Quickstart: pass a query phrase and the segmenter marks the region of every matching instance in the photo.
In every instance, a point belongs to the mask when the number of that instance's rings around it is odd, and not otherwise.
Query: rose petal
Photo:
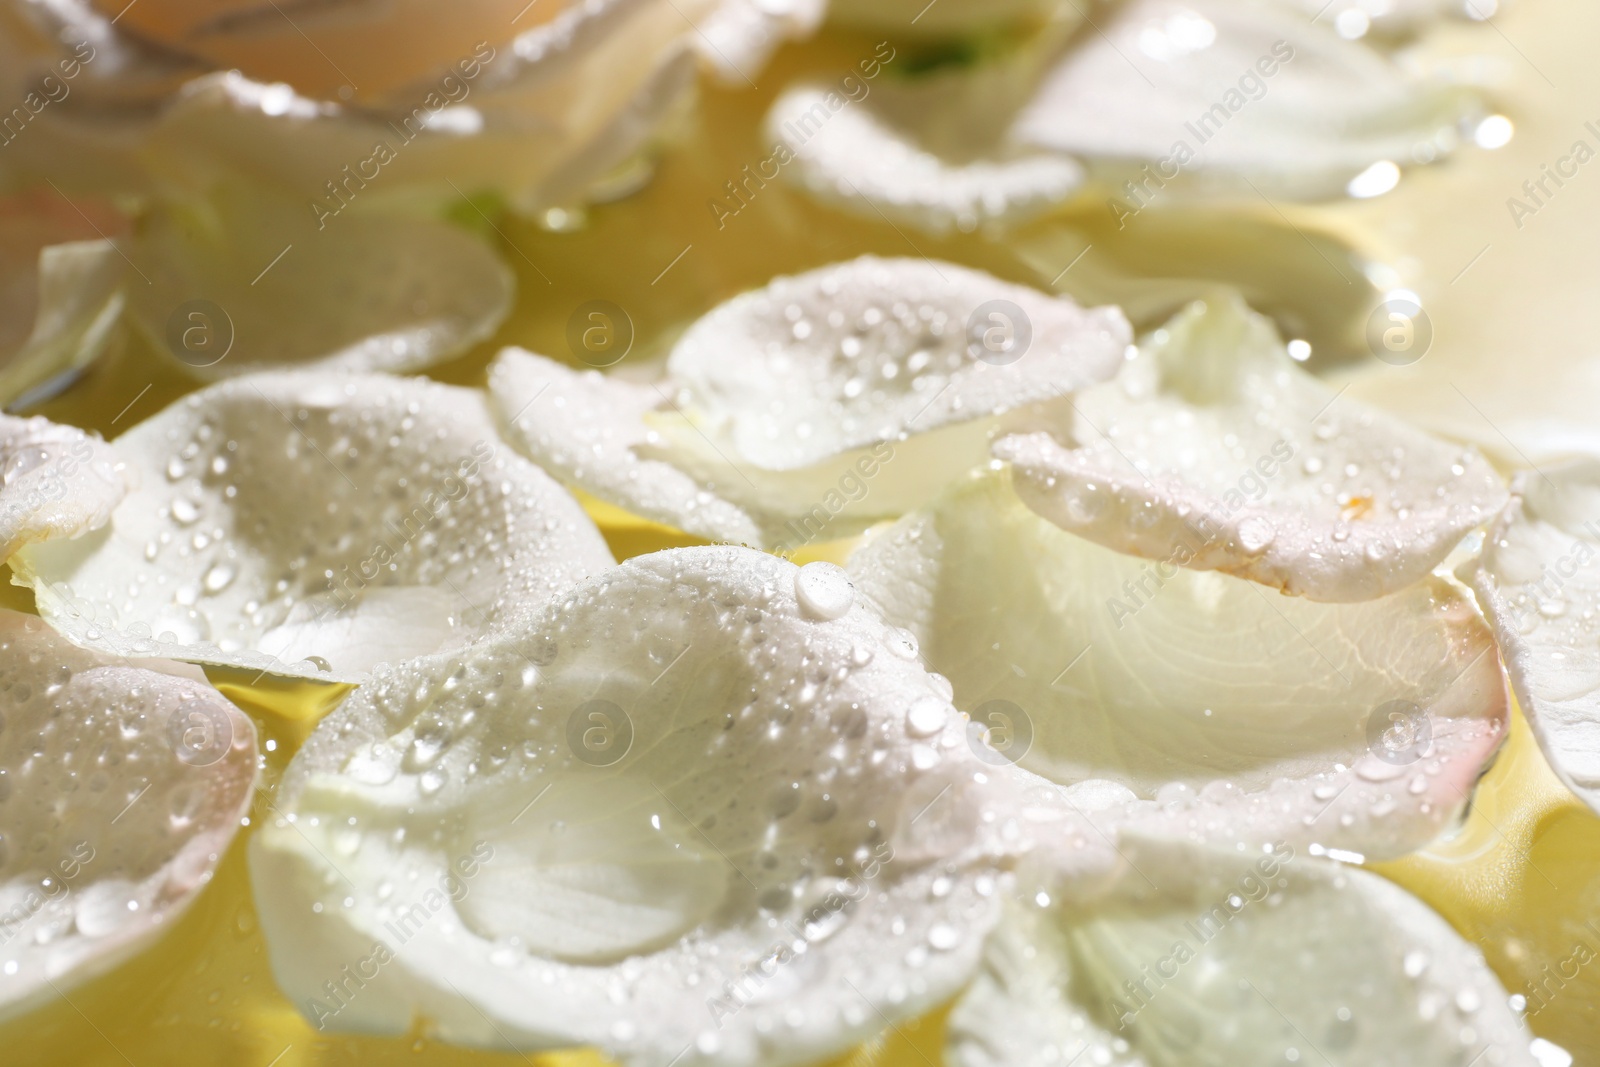
[[[784,172],[818,199],[872,219],[885,219],[935,234],[1017,223],[1038,215],[1069,198],[1083,182],[1083,169],[1069,156],[1028,150],[1020,152],[996,145],[990,154],[977,154],[982,142],[948,158],[922,145],[916,127],[902,128],[879,106],[882,96],[896,89],[880,86],[877,96],[839,110],[833,105],[842,98],[837,84],[820,83],[794,86],[780,96],[766,117],[767,135],[795,157]],[[919,87],[898,90],[900,96],[921,102],[917,116],[929,120],[946,117]]]
[[[1533,1066],[1526,1030],[1507,1005],[1507,994],[1476,949],[1419,900],[1377,875],[1305,856],[1284,845],[1252,858],[1169,844],[1129,846],[1122,880],[1093,905],[1065,905],[1048,893],[1009,905],[986,949],[984,969],[950,1014],[946,1056],[952,1067],[1043,1067],[1070,1062],[1161,1067],[1298,1061],[1443,1067],[1474,1061]]]
[[[994,911],[1000,825],[1019,821],[998,803],[1011,787],[974,758],[942,688],[877,618],[856,604],[840,572],[735,548],[691,548],[638,557],[589,582],[527,626],[455,654],[420,659],[385,672],[324,721],[290,767],[278,800],[283,817],[252,839],[252,874],[278,982],[324,1029],[401,1034],[422,1014],[447,1042],[527,1050],[589,1043],[627,1064],[810,1063],[942,1001],[967,980]],[[349,1003],[327,1002],[326,980],[382,944],[390,957]]]
[[[490,392],[508,439],[542,466],[605,500],[616,502],[634,514],[712,539],[754,544],[762,542],[757,522],[737,505],[714,495],[684,472],[662,460],[643,458],[634,450],[651,436],[644,417],[663,401],[658,389],[589,371],[579,371],[520,349],[505,349],[490,368]]]
[[[206,884],[250,804],[258,758],[252,722],[203,681],[166,672],[157,660],[141,666],[83,651],[65,642],[37,617],[0,610],[0,799],[6,806],[5,834],[0,839],[0,1014],[15,1015],[59,996],[62,991],[110,969],[165,932]]]
[[[305,201],[270,196],[259,192],[220,195],[209,206],[221,220],[203,229],[175,208],[153,212],[133,244],[133,259],[143,264],[151,284],[131,287],[133,311],[154,341],[200,378],[215,378],[292,365],[322,370],[403,371],[434,364],[489,336],[508,312],[515,287],[510,273],[486,245],[458,229],[433,221],[309,211]],[[360,196],[356,184],[348,184],[346,196]],[[343,202],[329,195],[335,210]]]
[[[118,438],[113,447],[140,482],[115,511],[109,531],[89,540],[29,547],[12,560],[18,579],[33,586],[41,613],[79,645],[114,652],[153,655],[331,681],[354,681],[376,664],[462,644],[612,562],[601,537],[573,499],[499,440],[480,393],[416,380],[300,373],[234,379],[191,395]]]
[[[1552,769],[1583,801],[1600,811],[1600,658],[1590,631],[1594,606],[1600,601],[1600,579],[1593,566],[1600,538],[1600,463],[1588,458],[1517,475],[1510,500],[1485,540],[1481,562],[1472,580],[1496,629],[1514,690]]]
[[[1046,434],[1002,439],[993,452],[1016,466],[1018,492],[1031,507],[1068,530],[1120,550],[1197,569],[1217,569],[1318,600],[1347,601],[1382,596],[1417,581],[1439,563],[1464,534],[1499,509],[1506,491],[1498,475],[1476,451],[1446,444],[1398,419],[1339,396],[1294,365],[1269,322],[1234,299],[1216,299],[1189,307],[1145,342],[1113,382],[1085,393],[1077,399],[1076,449]]]
[[[693,43],[702,61],[722,83],[736,87],[751,84],[750,78],[764,66],[774,51],[787,40],[808,37],[818,26],[827,12],[827,0],[792,0],[779,4],[754,0],[722,0],[700,21]]]
[[[125,464],[106,443],[73,427],[55,424],[41,417],[26,419],[0,415],[0,562],[8,559],[25,544],[55,538],[77,538],[104,525],[128,490]]]
[[[1273,195],[1312,197],[1342,194],[1349,180],[1377,162],[1401,163],[1446,154],[1456,142],[1456,123],[1472,106],[1458,91],[1418,84],[1382,54],[1336,35],[1326,18],[1315,22],[1278,4],[1256,0],[1129,0],[1096,26],[1099,32],[1080,35],[1017,120],[1014,134],[1021,143],[1104,163],[1108,178],[1132,177],[1120,196],[1131,209],[1161,199],[1166,185],[1181,174]]]
[[[1334,605],[1284,598],[1243,580],[1123,556],[1066,533],[1022,506],[999,473],[976,478],[867,542],[849,561],[852,579],[888,620],[915,633],[928,666],[952,680],[956,703],[982,727],[1006,733],[1006,758],[1064,786],[1110,782],[1133,795],[1093,816],[1103,830],[1252,847],[1275,840],[1388,858],[1416,849],[1449,825],[1504,733],[1508,700],[1490,634],[1465,596],[1440,578],[1425,580],[1382,599]]]
[[[820,536],[840,537],[915,507],[965,470],[986,461],[990,438],[1008,428],[1050,424],[1063,417],[1061,398],[1113,373],[1125,352],[1129,327],[1115,308],[1090,309],[947,263],[866,257],[792,277],[728,301],[693,324],[668,357],[668,378],[652,386],[581,376],[520,352],[502,354],[491,383],[502,420],[516,419],[520,446],[559,477],[642,515],[706,536],[760,546],[800,544]]]

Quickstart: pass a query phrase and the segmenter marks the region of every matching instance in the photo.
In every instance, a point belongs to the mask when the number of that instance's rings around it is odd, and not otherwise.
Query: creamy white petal
[[[1113,382],[1084,393],[1077,399],[1076,448],[1046,433],[999,440],[993,452],[1016,466],[1018,492],[1029,505],[1064,528],[1117,549],[1194,568],[1220,570],[1320,601],[1351,601],[1386,595],[1424,577],[1469,530],[1487,520],[1505,501],[1505,487],[1497,473],[1475,450],[1442,442],[1394,417],[1340,396],[1294,364],[1270,323],[1235,299],[1219,298],[1189,307],[1146,341]]]
[[[711,539],[756,544],[763,540],[758,524],[740,506],[713,494],[689,475],[665,461],[642,457],[634,451],[652,435],[644,417],[663,403],[663,393],[654,387],[605,376],[596,370],[581,371],[520,349],[505,349],[490,368],[489,389],[507,438],[542,466],[566,480],[637,515]]]
[[[300,373],[247,376],[190,395],[117,439],[113,446],[139,484],[114,512],[109,528],[79,541],[31,546],[12,559],[17,578],[33,587],[41,614],[80,645],[327,680],[355,680],[375,665],[460,645],[613,562],[602,540],[575,500],[498,438],[482,394],[418,379]]]
[[[323,722],[290,767],[277,802],[286,818],[262,827],[252,842],[252,875],[278,981],[301,1010],[337,1031],[404,1033],[420,1015],[443,1041],[500,1049],[598,1045],[627,1065],[798,1063],[820,1059],[946,999],[970,976],[999,897],[1012,785],[974,758],[942,681],[926,674],[902,638],[857,603],[838,568],[794,565],[747,549],[714,546],[644,555],[586,583],[536,621],[458,654],[429,657],[386,670]],[[329,1016],[324,983],[380,946],[389,957],[350,1002]]]
[[[17,1014],[60,995],[60,991],[105,972],[149,944],[174,922],[208,881],[250,804],[258,751],[253,723],[200,678],[186,676],[175,664],[118,660],[75,648],[36,617],[0,610],[0,811],[4,817],[0,851],[0,1016]]]
[[[7,560],[24,544],[56,538],[75,538],[105,525],[129,489],[126,465],[106,443],[73,427],[52,423],[42,417],[24,419],[0,414],[0,562]]]
[[[83,370],[101,354],[113,336],[123,303],[121,289],[126,263],[108,239],[93,239],[93,225],[78,217],[64,201],[49,202],[39,198],[19,198],[0,203],[0,405],[10,405],[29,394],[51,390]]]
[[[584,378],[516,353],[503,356],[493,382],[501,419],[519,416],[517,439],[535,459],[562,478],[643,515],[710,537],[769,547],[844,536],[919,505],[964,471],[985,462],[992,437],[1009,429],[1054,425],[1065,416],[1064,396],[1116,372],[1130,333],[1116,308],[1081,309],[1075,304],[948,263],[866,257],[791,277],[728,301],[694,323],[670,353],[666,378],[651,386]],[[535,398],[546,380],[557,382],[562,412]]]
[[[850,560],[851,577],[888,620],[915,633],[928,666],[951,679],[958,708],[993,728],[996,708],[1006,715],[1010,759],[1064,786],[1109,782],[1133,793],[1093,817],[1107,833],[1133,832],[1231,845],[1283,841],[1389,858],[1414,850],[1448,826],[1504,734],[1508,700],[1491,636],[1466,596],[1444,580],[1430,578],[1382,599],[1335,605],[1285,598],[1240,579],[1122,556],[1067,533],[1023,507],[1001,473],[977,477],[867,542]]]
[[[1019,151],[996,145],[992,153],[980,154],[981,140],[959,155],[942,155],[919,142],[917,127],[903,128],[877,106],[881,95],[898,91],[887,85],[859,104],[852,104],[833,83],[807,83],[787,89],[775,102],[765,121],[768,138],[794,154],[783,173],[818,199],[871,219],[884,219],[937,234],[1020,222],[1038,215],[1069,198],[1085,180],[1081,166],[1067,155],[1028,149]],[[934,100],[921,99],[920,118],[941,117]],[[898,90],[902,98],[928,97],[912,88]]]
[[[1099,33],[1082,34],[1043,83],[1013,131],[1019,142],[1103,163],[1109,178],[1133,177],[1140,190],[1125,195],[1130,207],[1161,199],[1165,185],[1181,175],[1273,195],[1312,197],[1343,194],[1349,180],[1375,163],[1429,160],[1448,152],[1456,143],[1456,123],[1473,106],[1458,90],[1416,83],[1389,59],[1357,42],[1342,40],[1329,24],[1263,0],[1128,0],[1098,23]]]
[[[984,970],[951,1012],[946,1057],[952,1067],[1047,1067],[1075,1062],[1134,1067],[1233,1067],[1238,1064],[1300,1062],[1367,1067],[1453,1067],[1470,1062],[1533,1066],[1528,1035],[1480,953],[1419,900],[1375,874],[1306,856],[1289,847],[1238,855],[1146,842],[1128,846],[1122,880],[1093,905],[1065,905],[1048,895],[1011,904],[986,949]]]
[[[779,277],[765,287],[731,299],[698,320],[677,343],[668,360],[669,373],[698,426],[712,439],[729,444],[735,459],[769,471],[795,471],[842,452],[1043,401],[1054,400],[1105,379],[1117,369],[1129,341],[1126,321],[1116,308],[1082,309],[1072,302],[950,263],[867,256],[795,276]],[[979,314],[989,303],[1004,301],[1016,305],[1010,320]],[[984,348],[986,332],[995,330],[992,348]]]
[[[735,87],[749,84],[777,48],[787,40],[808,37],[819,25],[828,8],[827,0],[721,0],[698,25],[694,44],[702,62],[725,84]]]
[[[356,214],[318,218],[307,202],[234,189],[200,205],[170,205],[151,214],[132,243],[132,254],[152,283],[130,286],[133,311],[154,342],[199,377],[215,378],[291,366],[344,371],[405,371],[442,361],[490,335],[509,311],[514,291],[513,276],[485,243],[456,228],[429,220]]]
[[[1512,498],[1484,541],[1481,564],[1473,572],[1473,583],[1498,633],[1513,687],[1552,769],[1583,801],[1600,811],[1600,655],[1594,636],[1596,606],[1600,604],[1600,574],[1595,566],[1600,547],[1600,460],[1584,459],[1519,474],[1513,484]]]

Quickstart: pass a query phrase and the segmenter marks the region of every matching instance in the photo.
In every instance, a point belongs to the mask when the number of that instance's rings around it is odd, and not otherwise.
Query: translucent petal
[[[115,652],[155,655],[323,680],[355,680],[375,665],[462,644],[613,562],[601,538],[576,501],[497,437],[481,394],[416,379],[303,373],[242,377],[191,395],[118,438],[113,446],[139,482],[101,533],[73,542],[31,546],[12,559],[18,578],[34,588],[40,613],[80,645]]]
[[[200,678],[180,674],[178,666],[151,661],[139,665],[79,650],[36,617],[0,610],[0,799],[6,814],[0,854],[0,1014],[10,1016],[55,998],[61,991],[111,969],[168,929],[209,879],[250,804],[258,757],[253,723]]]
[[[342,1031],[404,1033],[419,1015],[450,1043],[526,1049],[596,1044],[626,1064],[811,1063],[948,998],[970,975],[998,900],[1012,780],[977,761],[940,680],[926,674],[901,636],[860,606],[837,567],[793,564],[746,549],[710,546],[642,555],[585,584],[533,623],[461,651],[389,668],[324,721],[291,765],[278,799],[282,816],[252,839],[251,872],[278,982],[318,1025]],[[361,969],[362,989],[332,1002],[325,983],[379,948],[392,960]]]
[[[1584,459],[1517,475],[1511,500],[1485,540],[1480,567],[1475,569],[1473,582],[1495,626],[1516,693],[1553,771],[1585,802],[1600,811],[1600,658],[1594,637],[1596,603],[1600,601],[1600,579],[1593,564],[1600,549],[1600,461]]]
[[[707,536],[759,545],[797,545],[818,536],[841,537],[916,506],[961,473],[986,461],[990,438],[1006,429],[1055,424],[1064,395],[1115,373],[1130,332],[1115,308],[1089,309],[947,263],[864,257],[790,278],[727,301],[691,326],[668,357],[668,378],[650,387],[577,376],[521,353],[502,355],[492,383],[502,419],[519,418],[516,439],[539,462],[565,480],[647,516]],[[548,399],[538,399],[546,381],[557,383]]]
[[[363,215],[320,215],[305,202],[237,188],[205,203],[169,207],[152,213],[142,226],[131,253],[152,284],[131,286],[133,311],[152,339],[198,377],[215,378],[287,366],[353,371],[404,371],[438,363],[490,335],[508,313],[515,286],[510,272],[484,243],[456,228],[429,220]]]
[[[1010,905],[986,949],[984,969],[950,1014],[947,1060],[953,1067],[1040,1067],[1076,1062],[1134,1067],[1229,1067],[1245,1063],[1311,1063],[1438,1067],[1475,1061],[1533,1066],[1527,1031],[1507,1005],[1507,994],[1475,948],[1421,902],[1376,874],[1309,857],[1288,846],[1242,856],[1147,842],[1129,846],[1122,881],[1093,906],[1065,906],[1047,896]]]
[[[8,559],[25,544],[56,538],[75,538],[105,525],[128,490],[126,466],[107,444],[73,427],[51,423],[42,417],[24,419],[0,415],[0,562]]]
[[[1426,161],[1447,153],[1456,143],[1455,123],[1471,106],[1457,91],[1417,83],[1381,54],[1338,35],[1326,19],[1315,22],[1281,4],[1254,0],[1130,0],[1098,23],[1098,32],[1080,36],[1017,120],[1014,134],[1021,143],[1104,162],[1109,177],[1133,176],[1123,196],[1131,209],[1162,198],[1166,184],[1182,174],[1266,194],[1302,197],[1342,195],[1349,180],[1376,162]]]
[[[1442,579],[1427,579],[1382,599],[1336,605],[1286,598],[1239,579],[1120,555],[1064,532],[1021,505],[1000,473],[976,478],[867,542],[848,564],[855,583],[890,621],[915,633],[929,667],[951,679],[957,705],[983,727],[1005,730],[1007,758],[1070,789],[1119,787],[1128,803],[1104,806],[1093,819],[1106,833],[1133,832],[1233,846],[1281,841],[1379,857],[1402,855],[1434,838],[1467,802],[1468,791],[1503,737],[1508,700],[1490,634],[1467,597]]]
[[[994,454],[1016,466],[1018,493],[1036,510],[1064,528],[1117,549],[1193,568],[1220,570],[1317,600],[1350,601],[1385,595],[1415,582],[1438,564],[1465,533],[1491,516],[1505,500],[1504,483],[1479,453],[1437,440],[1396,418],[1340,396],[1294,365],[1269,322],[1232,298],[1194,304],[1149,338],[1114,381],[1077,398],[1076,449],[1045,433],[997,441]]]
[[[10,405],[37,390],[47,390],[76,374],[99,356],[111,338],[123,304],[121,289],[126,263],[108,239],[96,238],[95,225],[59,198],[25,197],[0,202],[0,405]]]

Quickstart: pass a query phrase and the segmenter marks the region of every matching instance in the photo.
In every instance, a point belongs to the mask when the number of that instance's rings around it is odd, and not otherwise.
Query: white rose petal
[[[1077,398],[1076,448],[1046,433],[997,441],[994,454],[1016,465],[1018,492],[1029,505],[1064,528],[1119,550],[1195,568],[1220,570],[1318,600],[1349,601],[1386,595],[1424,577],[1468,531],[1491,517],[1505,500],[1504,483],[1479,453],[1438,440],[1398,419],[1336,394],[1295,364],[1268,321],[1232,298],[1194,304],[1144,342],[1116,379]]]
[[[290,767],[278,799],[283,816],[252,839],[252,872],[276,977],[293,1001],[328,1030],[401,1034],[423,1015],[443,1041],[522,1050],[595,1044],[628,1065],[800,1063],[822,1059],[949,998],[970,975],[999,898],[1000,842],[1014,837],[1027,805],[1010,805],[1016,776],[984,774],[954,719],[931,736],[908,729],[907,710],[942,691],[877,618],[857,605],[832,620],[805,614],[796,598],[797,567],[745,548],[680,549],[636,558],[584,585],[526,626],[459,652],[390,667],[323,722]],[[348,1002],[328,1001],[325,983],[378,944],[391,956]]]
[[[512,275],[486,244],[459,229],[431,220],[355,215],[319,219],[307,201],[260,193],[221,192],[204,207],[218,217],[211,226],[198,226],[187,213],[174,208],[151,214],[130,249],[151,283],[130,286],[132,311],[158,348],[171,354],[190,373],[209,379],[288,367],[348,371],[407,371],[437,363],[490,336],[509,311],[514,292]]]
[[[139,483],[114,512],[109,529],[94,538],[29,547],[12,559],[18,578],[33,587],[41,614],[81,646],[125,654],[155,655],[321,680],[354,680],[379,663],[459,645],[613,562],[602,540],[575,500],[497,437],[481,393],[420,380],[301,372],[241,377],[192,394],[119,438],[112,446]]]
[[[1092,905],[1065,906],[1046,897],[1011,904],[986,948],[984,969],[951,1011],[945,1061],[953,1067],[1047,1067],[1072,1062],[1138,1067],[1229,1067],[1245,1063],[1345,1063],[1392,1067],[1449,1067],[1475,1060],[1533,1067],[1527,1032],[1480,953],[1424,904],[1382,877],[1286,849],[1231,855],[1183,845],[1144,843],[1125,845],[1127,863],[1119,883]]]
[[[1101,162],[1109,178],[1131,177],[1136,191],[1122,193],[1129,208],[1161,200],[1166,184],[1184,173],[1212,183],[1275,196],[1316,197],[1344,194],[1348,181],[1375,163],[1425,162],[1447,154],[1457,141],[1456,124],[1473,106],[1459,90],[1417,83],[1381,53],[1340,37],[1326,19],[1314,22],[1269,0],[1129,0],[1098,25],[1100,32],[1082,35],[1043,82],[1015,123],[1018,142]]]
[[[1600,811],[1600,657],[1592,633],[1594,607],[1600,600],[1600,577],[1594,564],[1600,548],[1600,462],[1588,458],[1517,475],[1511,499],[1486,538],[1480,566],[1473,570],[1473,582],[1498,633],[1513,687],[1552,769],[1585,802]]]
[[[999,473],[975,479],[868,541],[850,560],[849,573],[858,593],[915,635],[930,668],[950,678],[957,707],[1004,736],[1003,756],[1068,789],[1069,800],[1108,833],[1127,832],[1231,846],[1283,841],[1383,858],[1400,856],[1435,838],[1466,805],[1472,786],[1504,736],[1508,699],[1490,634],[1463,593],[1441,579],[1426,579],[1387,597],[1349,605],[1287,599],[1241,579],[1123,556],[1067,533],[1022,506]],[[1082,803],[1074,791],[1108,782],[1124,791],[1121,803]]]
[[[502,353],[490,383],[502,419],[516,419],[514,441],[555,474],[637,513],[702,535],[758,545],[796,544],[818,536],[841,537],[916,506],[965,470],[986,462],[989,439],[1003,430],[1069,418],[1065,397],[1116,372],[1130,335],[1125,319],[1114,308],[1088,309],[948,263],[863,258],[790,277],[728,301],[693,324],[672,351],[663,382],[644,386],[578,375],[523,352]]]
[[[0,839],[0,1013],[10,1017],[55,999],[61,991],[109,970],[165,932],[207,883],[250,805],[258,752],[253,724],[194,671],[152,660],[140,665],[85,652],[64,641],[36,617],[0,610],[0,808],[6,815]]]
[[[6,561],[25,544],[56,538],[77,538],[106,524],[129,489],[125,464],[105,443],[73,427],[52,423],[42,417],[24,419],[0,414],[0,561]]]

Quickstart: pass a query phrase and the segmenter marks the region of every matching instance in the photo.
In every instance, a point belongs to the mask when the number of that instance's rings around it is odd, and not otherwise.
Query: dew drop
[[[807,564],[799,569],[795,576],[795,595],[803,612],[811,617],[823,620],[838,619],[848,612],[854,602],[855,590],[846,573],[835,564],[819,561]]]

